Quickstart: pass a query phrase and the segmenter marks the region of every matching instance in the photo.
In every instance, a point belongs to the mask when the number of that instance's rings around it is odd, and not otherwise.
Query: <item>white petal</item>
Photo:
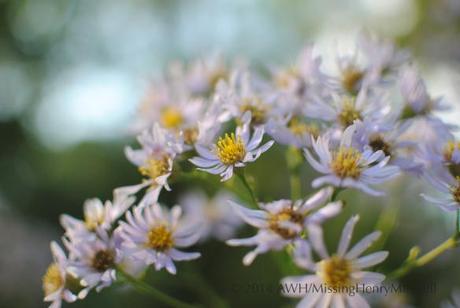
[[[354,246],[345,256],[348,259],[353,259],[357,257],[370,247],[373,242],[374,242],[380,237],[381,233],[380,231],[375,231],[365,237]]]
[[[348,248],[350,243],[354,228],[359,219],[359,215],[355,215],[350,218],[346,224],[342,232],[337,251],[337,254],[340,258],[344,255]]]
[[[387,258],[389,253],[386,251],[379,251],[381,252],[376,252],[366,256],[358,258],[358,259],[353,262],[354,266],[360,269],[369,267],[373,266],[382,262]]]

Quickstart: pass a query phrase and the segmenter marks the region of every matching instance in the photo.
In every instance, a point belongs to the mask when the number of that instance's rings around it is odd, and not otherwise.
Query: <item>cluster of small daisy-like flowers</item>
[[[312,274],[304,276],[283,278],[282,284],[308,284],[317,286],[316,292],[287,292],[293,288],[285,288],[282,295],[302,298],[297,307],[368,307],[367,301],[359,294],[348,294],[345,289],[357,284],[378,285],[386,278],[383,274],[364,270],[385,260],[389,252],[379,251],[361,256],[380,236],[380,231],[374,231],[354,245],[350,244],[358,215],[351,217],[344,227],[336,252],[329,254],[323,239],[323,222],[341,214],[343,203],[337,196],[343,189],[351,189],[373,196],[383,196],[388,188],[384,184],[403,174],[425,180],[439,191],[440,196],[421,196],[449,211],[460,209],[460,144],[451,133],[452,128],[437,117],[436,112],[447,109],[441,98],[432,98],[407,52],[396,49],[391,43],[366,36],[361,36],[354,54],[337,56],[337,71],[327,71],[312,46],[307,46],[290,67],[272,68],[264,75],[243,64],[229,64],[217,56],[187,65],[174,63],[163,78],[152,83],[141,104],[133,129],[138,135],[139,148],[126,147],[125,155],[138,169],[141,181],[115,189],[112,201],[89,200],[85,203],[83,221],[63,214],[61,223],[65,230],[62,240],[66,253],[53,241],[51,247],[54,259],[43,278],[44,297],[54,307],[83,298],[94,288],[97,292],[124,277],[136,279],[150,267],[176,274],[175,262],[200,258],[200,253],[179,250],[213,238],[234,246],[255,246],[244,258],[243,264],[249,266],[258,255],[273,251],[287,251],[296,265]],[[270,170],[270,155],[261,155],[268,151],[285,151],[291,186],[291,197],[261,203],[253,184],[261,185],[270,178],[280,178]],[[262,156],[267,161],[267,168],[261,172],[265,178],[248,178],[244,169]],[[244,222],[257,229],[257,233],[250,238],[234,239],[236,231]],[[300,167],[305,164],[311,166],[317,174],[310,182],[300,181]],[[179,205],[169,207],[160,203],[161,195],[173,191]],[[182,194],[184,184],[194,183],[193,189]],[[220,176],[221,188],[216,188],[215,176]],[[197,190],[196,182],[206,186],[206,190]],[[180,195],[175,189],[175,183],[181,183]],[[306,196],[310,188],[319,190]]]

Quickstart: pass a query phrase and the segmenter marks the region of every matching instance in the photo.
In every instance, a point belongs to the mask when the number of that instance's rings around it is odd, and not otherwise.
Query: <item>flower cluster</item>
[[[60,218],[65,232],[62,238],[67,254],[54,241],[51,245],[54,259],[43,278],[44,298],[58,308],[62,301],[71,302],[83,298],[92,290],[100,291],[124,275],[134,279],[150,267],[176,274],[175,262],[200,258],[200,253],[178,250],[214,238],[232,246],[255,246],[243,259],[243,264],[249,266],[257,256],[272,251],[287,251],[298,266],[312,273],[306,276],[284,278],[282,284],[306,283],[333,288],[334,292],[283,295],[302,298],[297,307],[367,307],[366,301],[361,295],[351,296],[340,290],[354,284],[378,285],[385,279],[385,275],[363,270],[385,261],[389,252],[381,251],[360,257],[380,236],[380,231],[374,231],[350,248],[352,233],[359,216],[355,215],[345,225],[335,254],[329,254],[323,239],[323,222],[341,214],[343,203],[337,195],[346,188],[374,196],[385,196],[387,189],[384,184],[402,175],[423,179],[437,190],[441,196],[422,195],[424,199],[449,211],[460,210],[460,144],[451,133],[452,125],[446,124],[435,115],[448,107],[442,98],[433,98],[407,52],[399,50],[389,42],[364,35],[358,39],[356,53],[337,57],[337,72],[325,71],[313,45],[305,47],[294,64],[287,68],[272,68],[268,77],[244,65],[231,65],[218,55],[186,65],[174,63],[163,78],[152,82],[141,104],[132,128],[138,135],[139,148],[126,147],[125,153],[128,160],[138,168],[140,182],[114,189],[113,200],[103,203],[97,199],[88,200],[84,205],[84,220],[65,215]],[[246,166],[260,160],[270,160],[271,156],[263,153],[285,150],[291,178],[291,198],[260,202],[244,171]],[[183,207],[161,205],[162,193],[174,190],[176,183],[214,183],[217,175],[224,184],[210,195],[196,189],[175,197]],[[234,238],[238,229],[244,222],[257,229],[257,234],[248,238]],[[314,175],[310,184],[300,181],[300,169],[303,165],[310,166]],[[307,189],[320,189],[305,197]],[[255,183],[264,184],[261,178]]]

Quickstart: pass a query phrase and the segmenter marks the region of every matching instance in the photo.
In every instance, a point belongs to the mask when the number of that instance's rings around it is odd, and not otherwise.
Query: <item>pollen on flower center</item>
[[[152,158],[148,159],[145,165],[139,168],[139,172],[144,176],[154,179],[158,177],[167,173],[168,173],[169,169],[169,161],[168,156],[164,155],[164,156],[158,159],[156,158]]]
[[[109,269],[114,267],[115,261],[115,255],[114,251],[110,250],[100,250],[98,251],[97,251],[92,259],[91,265],[95,270],[99,272],[103,272]]]
[[[245,146],[240,136],[236,137],[234,133],[230,134],[225,134],[225,136],[218,139],[216,146],[217,156],[222,163],[226,165],[232,165],[243,160],[246,153]]]
[[[298,234],[297,232],[291,229],[281,226],[281,223],[289,221],[290,222],[301,225],[303,221],[305,216],[295,211],[291,208],[286,208],[275,214],[271,214],[268,219],[269,229],[273,231],[285,239],[290,239],[295,238]]]
[[[364,75],[364,72],[354,67],[349,67],[343,71],[342,74],[342,87],[350,93],[354,93],[358,92],[360,84]]]
[[[359,164],[361,157],[361,153],[355,149],[351,147],[347,148],[345,147],[340,147],[338,151],[333,154],[333,159],[330,166],[332,170],[338,177],[343,178],[350,177],[355,179],[359,177],[361,173],[361,168]]]
[[[153,228],[148,232],[146,245],[149,247],[158,251],[164,251],[168,250],[173,247],[174,243],[174,242],[171,231],[166,226],[162,225]]]
[[[64,285],[64,281],[61,275],[59,267],[57,263],[52,263],[47,269],[47,270],[42,280],[43,290],[45,294],[45,296],[47,296],[55,292]]]
[[[317,126],[313,124],[308,124],[296,118],[292,118],[288,123],[287,126],[291,132],[295,135],[300,136],[308,133],[314,137],[317,137],[319,134],[319,130]]]
[[[355,120],[362,120],[362,116],[360,111],[356,108],[353,99],[349,98],[345,98],[345,100],[343,103],[342,108],[339,114],[338,115],[338,120],[341,125],[345,127],[352,125]]]
[[[319,263],[318,276],[320,276],[323,281],[327,286],[332,288],[337,289],[348,286],[352,283],[351,272],[352,274],[352,268],[351,263],[349,260],[336,256],[332,256],[331,258],[324,260]]]
[[[171,107],[167,107],[163,109],[161,113],[161,117],[160,121],[162,125],[166,128],[178,128],[183,122],[183,116],[181,112],[177,108]]]
[[[457,181],[457,186],[452,189],[452,192],[453,198],[456,202],[460,204],[460,176],[458,176],[456,177]]]

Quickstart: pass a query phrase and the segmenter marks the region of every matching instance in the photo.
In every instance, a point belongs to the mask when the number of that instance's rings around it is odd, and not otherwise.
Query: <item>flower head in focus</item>
[[[261,126],[255,127],[252,137],[250,135],[251,112],[246,112],[243,117],[243,125],[237,127],[235,133],[226,134],[218,139],[215,145],[210,149],[197,144],[195,148],[200,156],[189,159],[193,164],[199,167],[198,169],[213,174],[220,174],[223,182],[233,177],[234,168],[239,168],[244,167],[248,162],[253,162],[260,157],[260,155],[269,149],[273,145],[274,141],[270,141],[260,146],[259,146],[262,141],[265,129]]]
[[[382,274],[364,270],[384,261],[389,253],[385,251],[378,251],[365,256],[361,256],[380,236],[380,232],[376,231],[366,236],[350,249],[349,248],[354,227],[360,216],[353,216],[347,223],[344,228],[335,254],[331,255],[327,252],[322,235],[318,235],[315,239],[311,239],[313,248],[322,261],[315,262],[312,256],[310,245],[307,241],[297,241],[294,253],[294,260],[298,266],[314,273],[310,275],[287,277],[282,280],[283,292],[285,296],[294,297],[303,297],[296,307],[352,307],[361,308],[370,306],[360,294],[350,294],[347,290],[358,283],[367,286],[375,286],[380,284],[386,277]],[[305,285],[314,285],[318,292],[305,292]],[[302,288],[298,288],[301,284]]]
[[[352,125],[346,129],[341,138],[339,146],[331,149],[330,141],[328,136],[318,137],[313,143],[312,147],[318,158],[314,158],[309,149],[305,149],[305,155],[307,160],[315,170],[326,175],[316,179],[312,182],[312,186],[316,188],[326,184],[330,184],[336,187],[342,187],[355,188],[369,194],[378,196],[384,194],[368,186],[382,183],[399,175],[400,171],[398,167],[387,165],[390,159],[382,150],[375,151],[372,149],[361,150],[352,146],[353,136],[356,131],[356,125]]]
[[[264,253],[270,250],[280,250],[297,240],[301,239],[302,232],[315,228],[324,221],[336,215],[341,211],[342,205],[341,201],[329,203],[322,207],[330,197],[332,193],[332,188],[326,188],[321,190],[305,201],[301,200],[294,201],[288,200],[280,200],[267,203],[260,203],[260,209],[256,210],[249,209],[236,203],[232,202],[232,206],[236,213],[247,223],[259,229],[258,233],[254,236],[249,238],[228,240],[226,243],[232,246],[257,246],[254,250],[250,252],[244,257],[243,262],[246,265],[250,265],[257,255]]]
[[[69,273],[67,268],[69,262],[64,252],[56,242],[51,242],[51,249],[53,257],[53,263],[50,264],[42,280],[43,286],[43,290],[45,295],[44,302],[51,302],[50,308],[60,308],[61,306],[62,300],[69,303],[76,301],[79,297],[74,293],[78,293],[81,288],[78,279],[73,276]]]
[[[169,210],[156,203],[155,204],[134,208],[133,211],[126,214],[126,222],[120,222],[119,230],[122,241],[122,248],[126,256],[145,263],[147,265],[153,264],[156,270],[160,270],[164,268],[172,274],[176,274],[176,268],[173,261],[179,261],[192,260],[200,257],[200,253],[194,252],[182,252],[175,247],[187,247],[192,245],[198,241],[200,236],[199,226],[186,226],[179,220],[182,212],[180,207],[176,206]]]

